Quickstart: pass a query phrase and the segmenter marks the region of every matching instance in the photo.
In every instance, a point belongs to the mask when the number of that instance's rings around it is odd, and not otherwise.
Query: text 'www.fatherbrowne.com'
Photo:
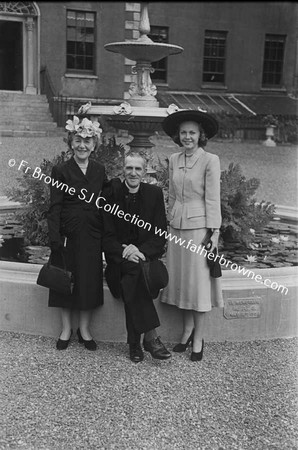
[[[98,209],[102,209],[106,212],[112,214],[145,230],[150,231],[152,227],[151,223],[145,221],[136,214],[132,215],[120,209],[118,204],[109,204],[104,197],[89,192],[83,187],[78,193],[75,188],[68,185],[59,180],[57,180],[42,172],[41,168],[37,166],[32,169],[27,161],[22,160],[17,167],[17,171],[23,171],[25,175],[32,176],[32,178],[42,181],[46,184],[62,191],[72,196],[76,196],[81,200],[87,203],[94,202]],[[202,255],[210,260],[218,261],[221,266],[229,267],[232,271],[236,271],[240,274],[252,279],[274,290],[281,291],[285,296],[288,292],[288,288],[268,279],[264,279],[260,274],[256,274],[252,271],[243,267],[224,258],[224,256],[208,252],[204,246],[195,244],[192,239],[187,241],[169,233],[165,230],[159,229],[155,227],[155,235],[158,235],[194,253]],[[13,167],[17,165],[17,161],[13,158],[8,160],[8,166]]]
[[[222,255],[219,255],[208,251],[203,244],[198,245],[194,243],[192,239],[187,241],[178,237],[174,234],[169,233],[165,230],[162,230],[155,227],[155,234],[165,238],[169,241],[173,242],[178,245],[195,253],[202,255],[210,260],[218,261],[220,265],[229,268],[233,271],[235,271],[241,275],[243,275],[265,285],[265,286],[282,293],[282,294],[287,295],[288,291],[288,288],[276,282],[273,282],[269,279],[263,278],[260,274],[256,274],[255,272],[228,260]]]

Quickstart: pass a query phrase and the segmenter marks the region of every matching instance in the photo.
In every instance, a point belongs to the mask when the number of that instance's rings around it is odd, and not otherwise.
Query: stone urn
[[[271,147],[275,147],[276,145],[276,144],[273,138],[274,138],[274,130],[276,127],[276,125],[271,124],[266,126],[266,137],[267,139],[262,143],[265,145]]]

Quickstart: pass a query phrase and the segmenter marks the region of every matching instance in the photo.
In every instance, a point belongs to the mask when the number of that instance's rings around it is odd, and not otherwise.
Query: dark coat
[[[155,234],[155,229],[167,230],[167,223],[166,219],[164,201],[162,189],[154,185],[146,183],[141,183],[139,191],[141,206],[138,221],[143,220],[145,224],[151,224],[150,231],[148,226],[142,226],[138,227],[138,241],[136,244],[140,251],[149,259],[157,259],[163,255],[166,241],[165,237]],[[103,248],[105,253],[107,264],[119,264],[122,260],[123,244],[130,244],[127,241],[129,234],[130,222],[118,217],[117,214],[104,213],[104,229]],[[126,212],[125,196],[127,195],[127,190],[124,184],[118,179],[112,179],[103,190],[102,197],[111,205],[119,205],[118,212],[122,210]]]
[[[53,167],[51,175],[52,180],[51,189],[51,202],[47,217],[50,245],[64,241],[64,237],[68,238],[64,251],[67,267],[74,275],[74,288],[72,296],[63,296],[50,290],[49,306],[63,307],[84,310],[93,309],[103,303],[102,258],[101,248],[102,226],[101,215],[95,203],[99,196],[106,178],[104,166],[90,159],[85,176],[73,158],[59,165]],[[62,265],[61,255],[53,254],[54,262],[58,265]],[[60,186],[53,186],[53,180],[57,180]]]
[[[127,324],[130,320],[127,315],[129,310],[129,315],[133,323],[133,328],[139,333],[143,333],[159,326],[159,319],[152,300],[145,285],[140,264],[130,262],[122,258],[123,244],[130,244],[131,228],[131,223],[123,218],[109,212],[103,212],[104,229],[103,244],[107,265],[105,273],[107,283],[113,296],[117,298],[122,298],[125,304]],[[147,259],[153,260],[163,256],[166,238],[155,233],[155,229],[166,230],[167,226],[163,194],[159,187],[141,182],[139,193],[139,207],[138,220],[140,224],[151,224],[150,230],[148,225],[137,227],[137,237],[134,243]],[[118,206],[117,211],[127,212],[127,204],[126,199],[128,191],[125,185],[118,178],[110,181],[108,188],[104,189],[102,195],[105,199],[105,204]],[[128,325],[128,342],[133,342]]]

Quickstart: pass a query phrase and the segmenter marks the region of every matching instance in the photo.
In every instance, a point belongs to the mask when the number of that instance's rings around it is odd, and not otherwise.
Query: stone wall
[[[279,292],[229,270],[223,272],[222,284],[225,305],[224,309],[215,308],[208,315],[205,340],[221,342],[228,341],[244,341],[265,339],[293,337],[298,335],[297,318],[297,298],[298,286],[297,267],[261,270],[257,271],[264,277],[288,287],[288,291],[286,295]],[[0,329],[4,331],[11,331],[55,337],[60,333],[60,317],[58,308],[47,308],[48,294],[48,289],[36,285],[37,276],[41,266],[36,264],[15,263],[0,261],[0,280],[1,284],[0,299]],[[92,332],[96,340],[105,341],[125,342],[126,338],[124,312],[122,302],[113,298],[106,285],[104,291],[105,301],[104,305],[96,310],[93,316],[92,327]],[[175,307],[162,304],[158,299],[154,301],[160,316],[161,326],[158,331],[164,342],[178,342],[180,337],[182,324],[180,313]]]

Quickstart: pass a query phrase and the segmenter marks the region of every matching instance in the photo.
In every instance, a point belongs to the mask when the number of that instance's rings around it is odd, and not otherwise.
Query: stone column
[[[34,41],[33,34],[34,26],[34,22],[32,17],[28,17],[26,23],[25,23],[27,34],[27,81],[25,89],[25,93],[30,94],[36,94],[37,92],[36,88],[34,85],[34,70],[35,66],[34,55]]]
[[[129,3],[125,2],[125,40],[135,40],[139,38],[139,26],[141,7],[141,3]],[[130,99],[129,89],[132,79],[131,67],[135,65],[136,62],[125,57],[125,63],[124,61],[125,66],[124,85],[124,99]]]

